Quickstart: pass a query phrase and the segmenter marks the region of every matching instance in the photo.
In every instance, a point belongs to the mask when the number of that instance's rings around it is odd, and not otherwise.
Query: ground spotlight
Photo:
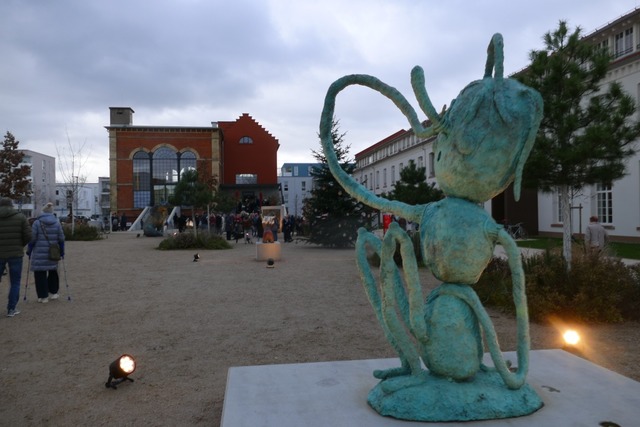
[[[200,258],[198,253],[194,254],[193,262],[197,262]]]
[[[563,337],[565,344],[569,346],[573,346],[577,345],[580,341],[580,337],[577,331],[573,330],[568,330],[564,332]]]
[[[273,258],[269,258],[267,261],[267,268],[274,268],[274,266],[275,262]]]
[[[566,329],[562,334],[562,338],[564,342],[563,349],[564,350],[571,353],[581,357],[585,357],[584,352],[583,354],[584,348],[583,343],[580,335],[577,330],[570,329]]]
[[[126,380],[133,382],[134,380],[128,377],[128,375],[134,372],[136,368],[136,363],[133,357],[127,354],[124,354],[110,364],[109,369],[109,377],[104,387],[116,389],[118,384]]]

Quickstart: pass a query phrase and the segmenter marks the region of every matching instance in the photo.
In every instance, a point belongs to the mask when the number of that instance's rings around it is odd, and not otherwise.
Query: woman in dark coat
[[[27,254],[30,258],[30,268],[34,273],[36,290],[39,303],[47,303],[49,299],[53,300],[58,299],[59,283],[59,278],[57,270],[59,261],[49,260],[49,248],[51,243],[59,243],[61,256],[64,257],[64,243],[65,241],[63,229],[58,219],[53,214],[53,203],[47,203],[43,209],[43,214],[35,220],[32,226],[32,237],[28,247]]]

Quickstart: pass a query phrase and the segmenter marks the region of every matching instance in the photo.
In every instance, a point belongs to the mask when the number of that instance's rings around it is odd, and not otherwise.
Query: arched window
[[[239,143],[242,144],[252,144],[253,142],[252,138],[248,136],[244,136],[240,138]]]
[[[178,178],[177,174],[178,168],[178,158],[176,152],[169,148],[164,147],[157,150],[153,153],[153,173],[154,185],[177,182]]]
[[[154,197],[153,204],[159,204],[168,203],[168,198],[173,194],[174,186],[178,181],[178,155],[172,148],[163,147],[156,150],[153,154],[153,162],[152,166],[153,186]]]
[[[193,152],[189,151],[185,151],[180,154],[179,159],[180,175],[187,170],[196,170],[196,156]]]
[[[151,153],[140,150],[133,155],[133,173],[134,207],[139,208],[168,203],[170,197],[174,192],[175,186],[183,172],[187,170],[196,169],[197,157],[195,153],[188,150],[178,154],[173,148],[163,147]]]
[[[143,208],[151,204],[151,158],[149,153],[142,151],[137,151],[133,157],[133,186],[134,208]]]

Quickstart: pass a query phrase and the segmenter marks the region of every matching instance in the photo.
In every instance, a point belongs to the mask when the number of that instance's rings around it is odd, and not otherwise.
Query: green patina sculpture
[[[166,206],[153,206],[150,210],[149,215],[146,220],[143,227],[143,232],[145,236],[150,237],[161,237],[164,235],[163,230],[168,215]]]
[[[524,278],[519,250],[502,225],[496,223],[480,204],[501,193],[514,181],[515,199],[519,199],[523,167],[532,147],[542,117],[543,101],[538,93],[514,80],[503,77],[503,39],[495,33],[489,45],[484,78],[469,84],[445,112],[438,115],[426,92],[423,71],[419,66],[412,69],[411,83],[420,107],[432,123],[427,128],[421,124],[414,110],[401,93],[371,75],[348,75],[334,82],[326,95],[320,126],[321,142],[331,171],[347,192],[360,201],[384,212],[390,212],[418,223],[424,262],[441,284],[424,300],[411,240],[400,227],[393,223],[382,240],[365,230],[360,229],[356,246],[357,264],[369,299],[387,338],[399,355],[401,366],[393,369],[373,372],[381,381],[369,394],[368,402],[380,414],[408,420],[431,421],[461,421],[506,418],[530,414],[542,406],[542,401],[526,381],[530,340]],[[447,197],[439,202],[415,206],[378,197],[361,186],[341,169],[333,149],[331,130],[337,93],[351,85],[362,85],[377,91],[393,101],[407,118],[415,134],[420,137],[437,136],[434,146],[436,180]],[[517,320],[517,367],[512,367],[503,358],[490,317],[472,288],[492,258],[496,243],[503,245],[509,258]],[[381,258],[379,285],[367,259],[367,249],[375,251]],[[398,246],[402,254],[403,268],[399,270],[393,258]],[[494,366],[485,366],[481,360],[486,347]]]

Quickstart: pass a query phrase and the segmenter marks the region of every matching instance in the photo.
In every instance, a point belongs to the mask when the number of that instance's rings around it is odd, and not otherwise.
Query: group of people
[[[50,300],[56,300],[59,296],[58,260],[50,260],[50,245],[57,242],[60,249],[60,257],[64,259],[65,241],[64,233],[59,220],[54,214],[54,207],[52,203],[47,203],[42,210],[42,214],[35,219],[31,226],[25,216],[14,208],[11,199],[2,197],[0,201],[0,277],[4,277],[7,266],[10,285],[7,308],[7,317],[13,317],[21,312],[17,307],[19,296],[25,250],[29,260],[29,270],[34,272],[36,291],[39,303],[46,303]]]
[[[119,218],[117,214],[113,214],[111,218],[111,227],[112,231],[126,231],[128,227],[128,220],[124,212],[123,212]],[[106,216],[105,219],[105,228],[109,229],[109,224]]]

